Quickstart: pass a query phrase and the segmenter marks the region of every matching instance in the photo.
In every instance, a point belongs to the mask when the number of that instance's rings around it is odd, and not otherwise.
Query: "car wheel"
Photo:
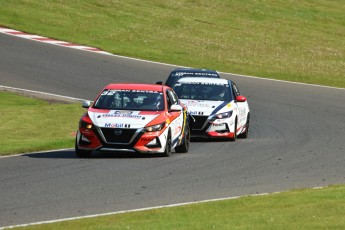
[[[235,140],[236,142],[237,136],[237,116],[235,120],[234,135],[230,140],[234,142]]]
[[[245,130],[246,129],[244,133],[241,134],[237,137],[244,138],[248,138],[249,132],[250,117],[250,115],[248,112],[246,124],[245,126]]]
[[[190,139],[190,129],[188,123],[185,128],[185,131],[184,136],[182,142],[182,144],[176,147],[175,146],[175,151],[178,153],[187,153],[189,149]]]
[[[75,147],[75,153],[77,157],[82,158],[86,158],[91,156],[91,151],[85,150],[78,149],[80,148],[78,146],[76,142]]]
[[[166,141],[166,145],[165,150],[162,155],[163,157],[167,157],[171,156],[171,136],[169,131],[168,136]]]

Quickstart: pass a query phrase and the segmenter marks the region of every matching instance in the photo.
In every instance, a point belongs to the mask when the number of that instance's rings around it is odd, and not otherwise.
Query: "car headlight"
[[[147,127],[146,127],[143,129],[147,132],[154,132],[159,131],[163,129],[165,125],[165,122],[163,122],[163,123]]]
[[[214,115],[213,119],[214,118],[215,119],[219,119],[228,118],[232,116],[233,112],[233,110],[230,111]]]
[[[91,129],[93,128],[93,124],[91,124],[81,119],[79,123],[79,126],[80,128]]]

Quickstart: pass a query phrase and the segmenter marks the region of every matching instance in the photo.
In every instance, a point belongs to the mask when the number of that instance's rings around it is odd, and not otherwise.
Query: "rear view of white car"
[[[191,116],[190,123],[192,137],[221,138],[226,138],[235,141],[237,137],[247,138],[249,130],[250,112],[246,97],[241,95],[237,87],[233,81],[225,79],[207,78],[201,77],[197,78],[195,77],[191,78],[188,77],[179,79],[177,83],[174,85],[174,89],[181,102],[186,105]]]

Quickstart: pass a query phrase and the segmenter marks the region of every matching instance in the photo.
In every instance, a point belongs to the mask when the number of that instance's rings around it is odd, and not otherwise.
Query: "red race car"
[[[110,84],[105,87],[96,98],[94,102],[88,101],[83,102],[82,106],[89,109],[80,119],[78,132],[76,137],[75,152],[78,157],[89,157],[94,150],[98,151],[151,153],[163,156],[170,156],[173,148],[178,152],[188,152],[190,140],[190,132],[186,107],[179,100],[175,93],[170,87],[162,85],[150,84],[120,83],[122,84]]]

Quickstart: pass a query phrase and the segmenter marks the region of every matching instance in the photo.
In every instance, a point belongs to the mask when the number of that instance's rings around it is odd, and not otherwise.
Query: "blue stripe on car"
[[[225,101],[221,104],[214,110],[213,111],[210,115],[211,116],[216,115],[214,114],[218,114],[216,113],[223,108],[225,106],[231,102],[229,101]]]

